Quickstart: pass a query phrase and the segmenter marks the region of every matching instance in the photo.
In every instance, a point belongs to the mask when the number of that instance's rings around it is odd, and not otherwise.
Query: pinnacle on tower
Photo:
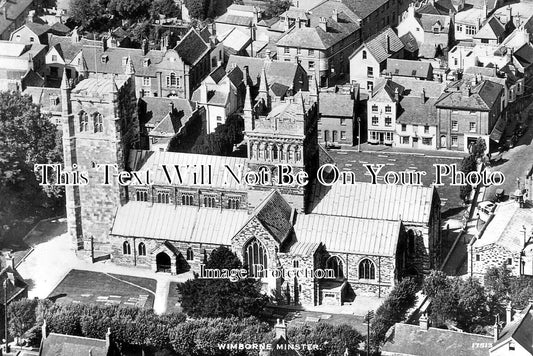
[[[115,76],[113,73],[112,78],[112,89],[111,87],[112,93],[118,93],[118,87],[116,83]]]
[[[251,95],[250,88],[247,84],[246,86],[246,92],[244,106],[244,111],[247,112],[247,111],[251,112],[252,110],[252,100]]]
[[[266,74],[265,68],[263,68],[261,73],[260,82],[259,92],[262,93],[268,93],[268,87],[267,83]]]
[[[63,73],[61,84],[61,89],[70,89],[70,86],[66,71],[66,68],[64,68]]]

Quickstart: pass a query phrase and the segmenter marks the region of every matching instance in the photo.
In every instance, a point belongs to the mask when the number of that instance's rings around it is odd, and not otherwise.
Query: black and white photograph
[[[533,0],[0,0],[0,356],[533,356]]]

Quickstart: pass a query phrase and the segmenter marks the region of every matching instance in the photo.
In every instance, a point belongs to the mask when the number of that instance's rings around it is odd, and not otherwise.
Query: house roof
[[[40,36],[50,31],[51,27],[47,24],[42,24],[34,22],[27,22],[26,24],[21,27],[21,28],[26,27],[33,32],[38,36]]]
[[[397,90],[399,95],[402,95],[405,89],[404,87],[396,82],[389,79],[383,78],[379,78],[376,82],[372,92],[371,98],[370,99],[378,101],[380,100],[395,101],[395,95]]]
[[[315,183],[312,188],[311,203],[309,213],[334,216],[382,220],[400,221],[418,223],[428,223],[430,216],[433,199],[438,198],[436,191],[432,188],[417,186],[376,184],[356,182],[352,184],[336,184],[330,187]]]
[[[246,158],[206,155],[185,153],[137,150],[130,150],[129,167],[134,170],[140,170],[145,171],[150,169],[153,173],[153,184],[170,186],[167,179],[164,171],[162,165],[186,167],[187,165],[194,166],[211,166],[213,182],[210,186],[213,188],[223,188],[229,190],[246,190],[246,186],[244,182],[237,182],[231,175],[225,167],[227,164],[238,177],[239,167],[246,167]],[[185,185],[193,187],[202,187],[206,185],[193,184],[191,175],[182,174],[183,183],[180,184],[176,174],[172,175],[174,185]],[[174,173],[174,168],[172,168],[170,173]]]
[[[193,27],[177,44],[174,50],[178,53],[180,57],[186,64],[191,65],[195,64],[210,50],[209,46],[205,43],[203,39]]]
[[[89,94],[106,95],[110,93],[114,90],[115,84],[117,88],[121,88],[125,82],[125,79],[101,78],[87,78],[80,81],[72,90],[72,94],[80,94],[85,95]]]
[[[7,278],[7,297],[8,303],[29,287],[17,270],[8,265],[0,271],[0,285],[4,286],[4,282]],[[5,294],[1,292],[0,300],[0,304],[5,304]]]
[[[81,355],[104,356],[108,356],[109,347],[106,342],[106,340],[94,339],[85,337],[50,333],[43,341],[39,355],[42,356],[62,356]]]
[[[319,21],[320,17],[316,16],[310,16],[310,27],[301,27],[295,26],[286,34],[278,40],[277,45],[280,46],[317,49],[325,50],[357,31],[360,27],[357,23],[353,22],[348,16],[341,12],[338,15],[338,22],[331,18],[331,13],[326,19],[326,32],[319,25]]]
[[[523,226],[529,226],[533,225],[533,209],[530,208],[524,209],[519,208],[517,204],[511,204],[498,207],[493,218],[489,224],[488,228],[483,233],[473,244],[474,248],[495,244],[503,247],[513,252],[521,252],[524,247],[524,233]]]
[[[345,5],[358,16],[362,19],[364,19],[384,5],[389,0],[377,0],[373,1],[363,0],[340,0]],[[328,1],[334,1],[330,0]]]
[[[489,336],[468,333],[430,327],[428,330],[422,330],[420,326],[401,323],[397,323],[387,332],[387,338],[381,352],[385,355],[418,355],[447,356],[451,355],[458,356],[489,356],[489,350],[492,344],[493,338]]]
[[[376,60],[380,63],[384,61],[392,55],[392,54],[397,52],[404,48],[404,44],[392,29],[391,27],[386,27],[378,33],[373,36],[363,43],[350,57],[350,58],[360,51],[361,48],[366,47]],[[387,48],[388,41],[390,44],[390,49]]]
[[[140,104],[146,104],[146,122],[154,126],[158,125],[169,113],[173,105],[175,111],[180,117],[189,118],[196,109],[196,103],[187,99],[175,98],[147,97],[140,98]]]
[[[299,214],[294,227],[297,241],[307,243],[323,243],[329,252],[346,253],[354,253],[370,255],[395,256],[398,240],[400,233],[401,221],[387,221],[371,219],[356,218],[341,216],[331,216],[319,214]]]
[[[505,33],[505,27],[496,16],[491,16],[475,35],[474,38],[495,40],[501,38],[499,37]]]
[[[438,123],[436,110],[435,106],[436,98],[425,98],[423,103],[420,95],[419,97],[413,96],[406,97],[403,97],[400,103],[401,108],[397,120],[398,123],[403,124],[416,124],[434,126]]]
[[[420,96],[423,90],[425,93],[426,97],[432,98],[436,98],[440,97],[446,87],[446,82],[430,81],[425,81],[419,80],[413,77],[394,77],[393,82],[405,88],[403,92],[403,96]]]
[[[298,70],[299,64],[291,62],[278,61],[274,61],[264,58],[257,58],[231,55],[228,60],[227,71],[232,69],[235,66],[240,68],[243,73],[245,73],[245,67],[248,66],[248,72],[253,86],[258,85],[260,76],[264,67],[267,79],[269,85],[276,83],[282,84],[292,89]]]
[[[494,350],[512,338],[524,348],[530,355],[533,354],[533,315],[532,304],[529,304],[525,309],[520,312],[511,323],[507,324],[500,332],[500,336],[494,345],[491,350]]]
[[[503,89],[503,85],[488,80],[484,80],[470,89],[470,95],[466,95],[466,91],[463,90],[465,86],[471,86],[471,83],[464,81],[459,81],[451,84],[447,92],[443,93],[436,103],[436,107],[454,108],[458,109],[471,110],[490,111],[494,105],[499,105],[496,99]]]
[[[227,12],[215,19],[215,23],[219,23],[232,24],[230,25],[249,27],[252,25],[253,21],[253,17],[249,16],[237,15]]]
[[[320,93],[320,101],[319,110],[321,116],[336,117],[347,117],[352,118],[354,114],[354,101],[349,94],[327,93]]]
[[[353,22],[357,22],[362,19],[348,6],[344,2],[340,1],[334,1],[328,0],[330,1],[323,1],[309,11],[315,16],[328,18],[332,16],[334,10],[338,13],[342,13],[346,16]]]
[[[431,63],[424,61],[417,61],[398,59],[388,58],[387,63],[386,72],[396,76],[406,76],[427,79],[431,79],[432,73],[432,67]]]
[[[312,256],[320,246],[322,244],[321,242],[317,243],[313,243],[296,241],[296,242],[292,244],[289,248],[289,254],[293,255],[294,256]]]
[[[224,209],[182,205],[164,204],[148,204],[144,202],[131,201],[118,208],[111,231],[111,235],[150,238],[173,241],[194,242],[221,245],[231,245],[231,239],[250,217],[245,209]]]
[[[417,42],[415,37],[414,36],[411,32],[407,32],[407,33],[401,36],[400,39],[404,45],[404,49],[412,53],[416,52],[419,48],[418,42]]]
[[[533,46],[529,43],[524,44],[524,45],[514,52],[514,56],[524,68],[529,68],[533,63]]]
[[[41,106],[41,112],[62,112],[61,97],[61,90],[58,88],[38,87],[30,86],[24,90],[24,94],[31,95],[33,103]]]
[[[12,23],[22,15],[26,9],[30,8],[33,4],[33,0],[19,0],[15,1],[9,1],[7,8],[7,17],[4,16],[4,11],[0,16],[0,34],[2,34],[9,29]]]

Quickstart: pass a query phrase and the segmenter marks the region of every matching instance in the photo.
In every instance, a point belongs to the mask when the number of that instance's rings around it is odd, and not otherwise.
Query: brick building
[[[438,264],[440,247],[440,202],[436,189],[416,186],[394,186],[359,183],[326,187],[314,181],[320,160],[317,130],[320,94],[316,89],[280,99],[273,96],[265,81],[253,100],[248,86],[244,106],[245,135],[248,148],[246,158],[226,157],[134,149],[139,131],[135,108],[133,79],[131,75],[105,79],[83,79],[72,90],[64,80],[62,91],[65,162],[68,167],[75,163],[90,174],[90,185],[67,187],[67,209],[69,230],[79,254],[95,259],[110,258],[113,262],[162,272],[179,273],[191,269],[197,272],[212,250],[219,246],[228,246],[242,259],[252,275],[261,278],[265,290],[282,303],[311,305],[326,304],[339,305],[360,295],[386,295],[399,279],[407,275],[421,275]],[[119,169],[151,173],[152,184],[120,186],[115,182],[100,186],[103,176],[98,164],[115,163]],[[275,183],[247,184],[237,177],[262,171],[277,183],[279,164],[285,164],[295,172],[307,173],[312,181],[305,186],[285,181],[285,186]],[[254,266],[272,270],[293,270],[312,271],[296,277],[279,278],[274,275],[258,275]],[[327,279],[313,273],[319,269],[334,271]],[[174,170],[176,165],[183,169],[179,176]],[[164,165],[172,170],[165,174]],[[195,168],[184,173],[187,166]]]

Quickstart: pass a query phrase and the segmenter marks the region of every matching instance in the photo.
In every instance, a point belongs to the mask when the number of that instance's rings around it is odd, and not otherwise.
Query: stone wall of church
[[[112,262],[122,265],[135,266],[145,268],[154,269],[153,262],[155,251],[165,243],[166,240],[126,237],[110,235],[108,239],[111,247],[111,251]],[[191,243],[176,241],[170,241],[171,245],[179,252],[178,256],[170,252],[166,253],[172,258],[176,258],[179,273],[188,270],[198,273],[200,272],[200,265],[204,263],[214,249],[220,245],[205,244],[201,243]],[[130,244],[131,254],[124,254],[123,249],[125,240]],[[146,256],[139,255],[139,243],[144,243],[146,251]],[[192,248],[192,260],[187,260],[187,249]]]
[[[368,295],[382,297],[387,295],[393,287],[395,283],[396,274],[396,265],[394,257],[353,254],[345,254],[344,256],[338,255],[342,259],[347,262],[347,267],[345,267],[345,271],[348,281],[356,296],[359,295]],[[368,279],[360,278],[360,270],[361,262],[366,259],[370,260],[373,264],[375,269],[375,279]]]
[[[287,278],[283,280],[281,287],[280,304],[306,305],[317,305],[318,280],[311,274],[307,274],[300,277]],[[317,268],[315,263],[316,259],[315,255],[300,256],[296,256],[289,253],[278,253],[278,257],[282,268],[287,271],[300,269],[302,272],[306,270],[312,272]]]

